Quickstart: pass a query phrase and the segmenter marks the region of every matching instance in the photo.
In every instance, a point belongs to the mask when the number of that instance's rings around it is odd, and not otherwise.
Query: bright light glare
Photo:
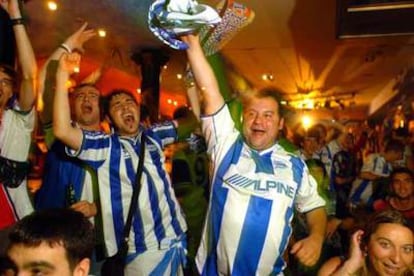
[[[99,37],[103,37],[101,38],[106,37],[106,31],[103,29],[99,29],[98,32]]]
[[[310,125],[311,127],[312,121],[311,117],[310,117],[306,115],[305,114],[302,118],[302,126],[303,126],[305,130],[309,129]]]
[[[47,4],[49,10],[53,11],[57,10],[57,3],[53,1],[49,1]]]

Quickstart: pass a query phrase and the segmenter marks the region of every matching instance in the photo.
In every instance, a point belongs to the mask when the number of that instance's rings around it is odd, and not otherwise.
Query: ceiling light
[[[169,98],[167,101],[168,104],[171,104],[172,102],[171,98],[170,100]]]
[[[74,67],[73,71],[75,72],[73,73],[79,73],[80,72],[80,68],[78,67]]]
[[[99,37],[103,37],[101,38],[106,37],[106,33],[105,29],[99,29],[98,32]]]
[[[310,117],[306,115],[305,114],[302,118],[302,125],[305,130],[309,129],[310,125],[311,127],[312,121],[311,117]]]
[[[182,79],[182,74],[177,74],[177,79]]]
[[[53,1],[48,1],[47,5],[49,10],[53,11],[57,10],[57,3]]]
[[[273,81],[274,79],[274,78],[273,74],[265,73],[267,74],[262,74],[261,78],[263,79],[261,80],[268,81]]]
[[[139,88],[137,88],[137,93],[140,94],[141,94],[141,89]]]

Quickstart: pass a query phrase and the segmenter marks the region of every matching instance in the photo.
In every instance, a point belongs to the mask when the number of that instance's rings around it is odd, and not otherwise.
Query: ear
[[[84,258],[78,263],[74,270],[73,275],[76,276],[87,276],[89,275],[90,265],[90,259],[88,258]]]
[[[279,122],[279,130],[282,130],[284,126],[284,118],[281,118]]]
[[[110,116],[106,115],[105,114],[105,119],[111,126],[113,124],[111,119]]]

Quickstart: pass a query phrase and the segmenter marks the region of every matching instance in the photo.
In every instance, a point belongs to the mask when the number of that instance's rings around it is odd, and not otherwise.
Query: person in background
[[[332,220],[336,219],[336,207],[335,194],[330,190],[329,183],[329,179],[323,163],[318,159],[307,159],[306,163],[309,169],[310,174],[314,177],[317,183],[319,195],[324,199],[326,203],[325,207],[328,218],[327,227],[327,234],[323,244],[321,255],[318,261],[314,266],[310,267],[303,266],[293,257],[289,256],[288,265],[288,270],[291,275],[315,275],[323,263],[330,258],[334,256],[341,255],[343,251],[339,234],[335,232],[331,233],[329,227]],[[302,239],[309,235],[305,214],[295,212],[294,218],[292,224],[292,229],[293,231],[290,243],[291,244],[298,240]]]
[[[380,212],[374,213],[370,219],[366,221],[365,227],[356,231],[352,236],[349,257],[344,259],[339,256],[331,259],[326,262],[318,272],[318,276],[333,276],[354,275],[359,276],[384,275],[412,275],[414,251],[414,243],[413,224],[399,212],[395,210],[388,210]]]
[[[243,101],[243,120],[241,133],[236,128],[228,108],[219,90],[215,76],[203,53],[198,36],[190,34],[180,38],[189,45],[187,56],[205,105],[202,120],[202,131],[207,141],[208,152],[211,156],[211,169],[212,173],[210,202],[202,237],[196,259],[198,270],[201,275],[217,275],[221,274],[244,275],[280,275],[285,267],[283,253],[287,247],[291,230],[290,224],[293,217],[293,208],[297,208],[300,212],[306,213],[310,235],[292,245],[290,253],[295,255],[303,265],[314,265],[319,258],[325,234],[326,218],[323,199],[317,194],[317,186],[303,161],[295,155],[287,153],[277,142],[278,132],[283,126],[282,107],[279,103],[280,97],[274,89],[266,89]]]
[[[36,93],[37,65],[32,47],[27,33],[19,6],[18,0],[2,0],[0,3],[2,8],[9,14],[16,41],[18,61],[21,73],[20,79],[18,77],[16,71],[8,65],[0,64],[0,143],[1,171],[6,174],[0,176],[2,182],[0,188],[0,255],[3,255],[7,242],[7,235],[12,225],[21,218],[34,211],[28,195],[26,179],[26,174],[23,172],[28,172],[28,164],[25,166],[28,157],[31,140],[31,135],[34,128],[35,120],[35,115],[34,104]],[[18,179],[17,183],[9,183],[11,179]]]
[[[10,244],[7,251],[7,255],[14,265],[12,268],[16,274],[12,275],[35,275],[84,276],[89,275],[90,260],[95,243],[95,235],[93,225],[79,212],[69,209],[48,209],[35,212],[27,216],[17,223],[16,226],[10,234]]]
[[[348,201],[351,206],[351,209],[371,209],[374,201],[382,196],[385,190],[386,185],[384,181],[392,172],[392,164],[393,162],[402,158],[404,147],[402,143],[396,140],[389,140],[386,144],[383,152],[371,154],[365,159],[359,175],[356,180],[352,183],[352,187]]]
[[[299,143],[300,149],[299,147],[299,151],[297,154],[304,160],[314,159],[316,157],[316,153],[318,149],[318,143],[320,139],[320,135],[319,131],[315,128],[311,128],[305,132],[304,136],[300,139]]]
[[[39,86],[41,90],[44,104],[40,116],[44,130],[46,143],[49,149],[46,157],[45,168],[42,181],[42,185],[35,195],[34,201],[36,209],[56,208],[71,207],[83,213],[87,217],[94,217],[97,213],[97,207],[94,201],[92,178],[96,178],[96,173],[92,168],[88,167],[75,158],[71,158],[66,155],[64,144],[58,140],[53,135],[52,125],[53,115],[53,104],[56,74],[59,58],[68,51],[83,51],[83,44],[96,35],[94,30],[86,30],[87,25],[85,22],[76,32],[71,35],[54,51],[45,64],[40,73],[41,85]],[[93,83],[85,83],[74,87],[71,97],[73,123],[78,127],[90,131],[97,131],[101,130],[100,125],[101,120],[100,103],[100,91],[95,87]]]
[[[374,201],[373,208],[375,211],[379,211],[390,208],[400,211],[407,219],[414,219],[414,175],[412,171],[407,168],[395,168],[389,178],[391,183],[390,184],[390,192],[385,199],[379,199]]]

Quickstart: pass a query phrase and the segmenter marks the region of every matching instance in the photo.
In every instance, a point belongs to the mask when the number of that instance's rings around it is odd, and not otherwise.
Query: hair
[[[6,106],[8,108],[12,108],[16,105],[17,99],[17,95],[15,92],[17,88],[16,85],[18,82],[18,77],[17,73],[12,66],[8,65],[9,64],[0,63],[0,72],[2,72],[6,74],[12,79],[13,85],[13,92],[11,96],[7,101]]]
[[[126,89],[114,89],[110,91],[107,96],[103,98],[103,109],[104,115],[106,115],[112,120],[111,116],[110,118],[109,109],[110,103],[113,98],[114,97],[118,95],[125,94],[129,96],[135,101],[138,106],[139,104],[139,103],[135,95],[130,91]]]
[[[385,152],[391,152],[389,151],[399,152],[403,153],[404,151],[405,146],[401,141],[393,139],[390,139],[386,144],[386,145],[384,149]]]
[[[369,241],[371,237],[377,230],[381,224],[389,223],[393,224],[397,224],[408,228],[412,231],[414,231],[413,222],[406,218],[404,216],[401,212],[391,209],[386,210],[374,213],[370,218],[364,229],[364,233],[362,237],[361,244],[364,245],[368,245]]]
[[[12,66],[2,63],[0,63],[0,72],[2,72],[6,74],[12,78],[15,83],[17,77],[17,73]]]
[[[390,179],[392,180],[395,175],[398,174],[403,174],[401,173],[408,174],[414,181],[414,173],[409,169],[405,167],[396,167],[396,169],[395,167],[390,175]]]
[[[22,245],[26,247],[37,247],[42,243],[46,243],[51,247],[58,245],[62,245],[66,252],[66,256],[71,269],[73,270],[80,261],[86,258],[91,258],[95,243],[95,233],[94,228],[90,221],[81,213],[70,209],[47,209],[45,210],[36,211],[17,222],[15,227],[9,235],[10,244],[9,249],[15,245]]]
[[[281,90],[275,87],[267,87],[262,89],[253,91],[253,93],[246,95],[241,98],[241,100],[243,107],[247,105],[251,100],[253,98],[261,99],[266,98],[272,98],[278,105],[278,113],[280,117],[284,116],[286,112],[284,105],[282,104],[281,103],[283,99],[282,95],[285,93]]]

